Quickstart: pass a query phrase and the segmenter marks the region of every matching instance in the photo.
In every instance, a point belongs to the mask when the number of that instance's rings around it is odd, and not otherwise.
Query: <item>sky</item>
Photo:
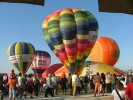
[[[126,14],[122,13],[117,13],[99,12],[98,5],[98,0],[45,0],[45,5],[43,6],[34,5],[30,4],[10,3],[5,3],[1,2],[0,5],[0,73],[9,73],[12,68],[13,70],[13,67],[11,63],[8,59],[7,52],[7,48],[12,44],[16,42],[29,42],[34,46],[36,50],[43,50],[49,52],[52,58],[51,61],[51,65],[57,63],[61,63],[55,55],[51,51],[43,37],[42,25],[43,21],[48,15],[57,10],[67,8],[77,8],[84,9],[92,13],[96,18],[98,22],[99,26],[98,38],[106,36],[111,38],[116,41],[120,49],[120,55],[119,59],[115,65],[116,67],[121,69],[123,70],[128,69],[132,69],[133,67],[133,39],[133,30],[132,26],[133,22],[133,15]],[[28,73],[32,72],[31,68],[30,70],[29,68]],[[89,58],[86,59],[89,60]]]

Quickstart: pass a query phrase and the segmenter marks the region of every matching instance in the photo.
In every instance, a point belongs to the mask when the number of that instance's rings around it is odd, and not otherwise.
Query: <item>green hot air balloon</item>
[[[22,73],[22,75],[23,77],[29,68],[31,64],[34,57],[34,54],[35,50],[32,44],[31,44],[27,42],[17,42],[13,44],[8,47],[8,52],[7,50],[8,56],[8,57],[13,66],[20,72]]]

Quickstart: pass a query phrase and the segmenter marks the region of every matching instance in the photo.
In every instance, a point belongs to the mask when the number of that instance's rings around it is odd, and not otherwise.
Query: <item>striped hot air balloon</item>
[[[47,16],[44,21],[42,26],[44,34],[44,37],[50,48],[53,52],[60,60],[70,71],[72,74],[74,71],[78,72],[81,66],[85,60],[88,56],[97,38],[98,32],[98,23],[95,17],[89,12],[85,10],[76,8],[64,8],[66,9],[56,11],[53,13]]]
[[[34,57],[34,54],[35,50],[32,44],[27,42],[17,42],[13,44],[8,47],[8,49],[7,54],[8,52],[8,57],[13,66],[20,72],[22,73],[22,75],[23,77],[29,68],[31,64]]]
[[[49,53],[45,51],[37,50],[36,49],[34,58],[30,67],[34,72],[36,76],[41,77],[43,72],[48,68],[51,62],[51,57]]]

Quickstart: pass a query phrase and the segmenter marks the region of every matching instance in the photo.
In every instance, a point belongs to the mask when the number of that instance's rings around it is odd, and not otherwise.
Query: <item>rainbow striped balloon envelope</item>
[[[90,53],[93,46],[94,45],[97,38],[98,32],[98,23],[95,17],[89,12],[85,10],[76,8],[64,8],[66,9],[58,10],[49,15],[45,18],[43,23],[42,26],[44,38],[52,51],[65,66],[69,69],[71,73],[75,72],[79,72],[79,70],[82,65]]]

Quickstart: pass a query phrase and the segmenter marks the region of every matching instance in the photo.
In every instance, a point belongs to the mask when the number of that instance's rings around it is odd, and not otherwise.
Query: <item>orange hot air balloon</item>
[[[92,61],[101,62],[105,64],[107,64],[113,66],[115,65],[118,60],[120,53],[120,52],[119,48],[117,44],[112,38],[106,37],[100,37],[102,38],[98,38],[90,54],[90,60]]]

